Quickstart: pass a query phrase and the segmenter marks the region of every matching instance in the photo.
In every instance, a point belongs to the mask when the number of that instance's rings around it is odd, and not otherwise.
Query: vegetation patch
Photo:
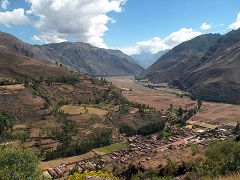
[[[62,111],[67,114],[72,115],[74,115],[85,114],[87,111],[85,107],[73,105],[65,105],[61,107],[60,110],[61,111]]]
[[[69,180],[78,180],[93,179],[98,179],[105,180],[103,179],[110,180],[116,180],[120,179],[114,176],[110,173],[101,171],[85,171],[82,173],[76,173],[72,175],[71,175],[66,179]]]
[[[38,163],[39,163],[38,159],[34,154],[33,152],[29,150],[4,148],[6,149],[0,149],[0,179],[10,180],[11,179],[41,179],[40,177],[40,173],[38,169]]]
[[[129,146],[129,142],[127,141],[123,141],[125,142],[116,143],[111,145],[96,149],[96,151],[97,151],[108,154],[111,153],[115,151],[119,151]]]
[[[93,135],[93,136],[84,141],[79,143],[71,144],[65,143],[60,146],[57,147],[57,150],[49,152],[46,153],[46,161],[62,157],[68,157],[83,154],[88,152],[92,150],[93,149],[106,146],[111,144],[112,142],[112,130],[110,129],[106,129],[101,131],[96,131]]]
[[[150,123],[139,128],[140,129],[135,129],[130,126],[126,124],[121,125],[120,130],[119,128],[120,133],[124,133],[128,136],[135,135],[141,135],[145,136],[150,135],[157,132],[162,131],[165,127],[165,122],[163,121],[159,121],[161,122],[151,123]]]
[[[102,109],[109,109],[111,105],[105,102],[100,102],[96,104],[83,104],[84,107],[92,107]]]

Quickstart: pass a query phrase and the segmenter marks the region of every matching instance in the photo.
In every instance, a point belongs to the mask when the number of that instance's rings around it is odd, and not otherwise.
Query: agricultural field
[[[86,114],[99,116],[103,117],[109,112],[106,110],[92,107],[88,107],[73,105],[65,105],[61,107],[60,110],[61,111],[69,115],[75,115]]]
[[[197,121],[206,123],[214,125],[224,125],[235,126],[240,119],[240,106],[228,104],[219,103],[207,102],[203,102],[202,108],[201,109],[195,116],[190,119],[193,121]]]
[[[190,98],[184,97],[182,98],[170,93],[158,91],[153,89],[148,88],[136,83],[133,79],[133,77],[127,76],[114,76],[116,77],[111,77],[105,78],[119,88],[133,89],[131,90],[133,91],[123,91],[123,95],[129,100],[135,102],[147,104],[159,110],[167,110],[170,106],[171,103],[175,108],[181,107],[184,108],[191,108],[195,106],[196,102],[191,100]]]
[[[133,77],[110,77],[106,79],[111,82],[116,86],[120,88],[129,88],[133,91],[123,91],[124,96],[128,98],[131,101],[148,104],[154,107],[159,110],[164,109],[162,110],[167,110],[171,103],[175,109],[180,106],[183,108],[190,108],[196,105],[196,102],[186,97],[182,98],[170,93],[163,92],[145,87],[136,83],[133,79]],[[191,121],[202,122],[212,125],[226,125],[235,126],[240,119],[240,106],[228,104],[208,102],[203,102],[202,108],[196,115],[191,118]]]
[[[95,151],[98,152],[105,154],[107,154],[111,153],[115,151],[119,151],[127,147],[128,145],[129,147],[129,142],[125,141],[124,142],[116,143],[111,145],[96,149]]]

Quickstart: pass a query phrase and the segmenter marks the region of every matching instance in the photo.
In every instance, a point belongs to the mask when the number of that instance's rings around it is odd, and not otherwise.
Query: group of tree
[[[41,175],[38,166],[39,163],[38,158],[32,151],[24,149],[17,149],[3,148],[1,149],[0,150],[0,178],[1,180],[26,179],[41,179]]]
[[[127,104],[120,104],[119,107],[119,113],[122,114],[127,114],[129,112],[130,106]]]
[[[13,81],[8,79],[4,79],[0,81],[0,86],[7,85],[12,85],[16,83],[16,82]]]
[[[62,115],[57,117],[58,123],[60,124],[60,128],[56,129],[55,128],[52,132],[52,135],[55,139],[60,140],[61,143],[66,146],[70,144],[73,136],[74,136],[77,131],[76,123],[72,120],[65,117],[65,115]]]
[[[119,132],[122,133],[126,134],[128,136],[137,135],[141,135],[145,136],[150,135],[157,132],[162,131],[165,127],[165,123],[164,121],[160,121],[158,122],[150,123],[141,127],[137,129],[135,129],[130,126],[126,124],[122,124],[119,129]]]
[[[118,105],[119,104],[127,104],[128,102],[128,100],[124,97],[123,96],[120,90],[116,88],[113,86],[109,86],[107,90],[104,90],[106,91],[102,94],[101,99],[103,101]]]
[[[45,82],[49,85],[55,83],[62,83],[72,85],[74,85],[79,82],[79,78],[75,76],[71,75],[73,76],[69,76],[53,77],[49,77]]]
[[[240,171],[240,144],[235,141],[230,140],[225,142],[217,141],[213,141],[211,142],[209,147],[206,149],[205,154],[206,159],[202,164],[201,163],[197,169],[197,173],[201,176],[206,176],[215,177],[219,175],[224,175],[228,173]]]
[[[13,118],[8,114],[4,112],[0,112],[0,142],[4,141],[4,140],[10,136],[12,131],[13,125]]]
[[[88,152],[93,149],[109,145],[112,143],[112,130],[110,129],[104,129],[96,131],[95,131],[92,136],[85,140],[80,143],[68,144],[69,145],[63,144],[57,147],[57,150],[47,152],[45,156],[45,160],[50,160],[62,157],[66,157],[83,154]]]
[[[158,133],[158,137],[157,135],[158,139],[168,140],[173,134],[172,128],[170,127],[166,127],[165,130],[159,131]]]
[[[100,80],[101,85],[105,85],[109,82],[107,80],[101,77]]]
[[[240,121],[238,121],[236,126],[233,131],[234,131],[235,134],[240,134]]]
[[[198,112],[199,108],[200,107],[195,107],[190,109],[186,109],[184,110],[183,108],[179,107],[179,109],[175,110],[176,116],[178,117],[176,121],[173,123],[179,125],[179,126],[183,126],[187,124],[185,123],[194,115]]]

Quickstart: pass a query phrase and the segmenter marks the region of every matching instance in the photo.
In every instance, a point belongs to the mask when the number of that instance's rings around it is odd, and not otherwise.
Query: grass
[[[125,141],[124,142],[112,144],[111,145],[96,149],[97,151],[108,154],[113,152],[115,151],[119,151],[129,146],[129,142]]]
[[[102,109],[108,109],[110,106],[110,104],[108,104],[105,102],[101,102],[97,104],[83,104],[84,107],[92,107]]]

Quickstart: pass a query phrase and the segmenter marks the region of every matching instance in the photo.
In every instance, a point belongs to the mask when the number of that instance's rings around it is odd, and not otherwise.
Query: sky
[[[240,28],[240,0],[0,0],[0,31],[6,32],[14,35],[22,40],[31,44],[59,43],[64,41],[83,42],[89,43],[96,47],[118,49],[129,55],[145,52],[156,53],[162,50],[170,49],[183,42],[191,39],[202,34],[211,33],[217,33],[224,34],[232,30]]]

